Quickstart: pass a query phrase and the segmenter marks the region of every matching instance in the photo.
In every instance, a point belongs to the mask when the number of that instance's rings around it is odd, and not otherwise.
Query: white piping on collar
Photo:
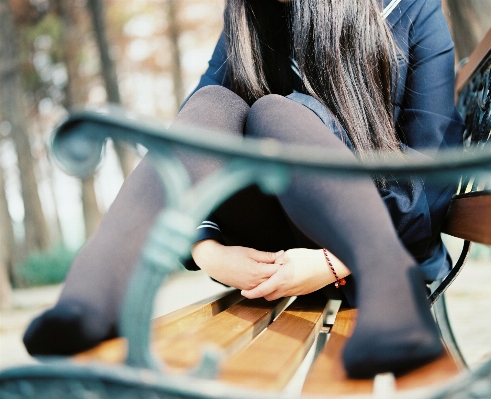
[[[385,19],[390,15],[390,14],[397,6],[402,0],[392,0],[384,9],[382,12],[382,18]]]

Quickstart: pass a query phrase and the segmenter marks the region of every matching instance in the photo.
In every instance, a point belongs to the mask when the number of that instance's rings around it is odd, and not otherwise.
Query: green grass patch
[[[66,275],[77,252],[66,248],[62,246],[58,246],[47,252],[33,253],[23,262],[16,267],[17,279],[23,287],[28,287],[55,284],[62,282]]]

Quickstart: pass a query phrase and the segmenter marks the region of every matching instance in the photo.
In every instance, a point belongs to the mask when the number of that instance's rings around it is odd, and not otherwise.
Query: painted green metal
[[[385,174],[406,178],[419,175],[436,182],[456,181],[462,174],[489,178],[491,170],[491,147],[485,143],[489,136],[491,117],[490,71],[487,67],[468,87],[474,87],[459,101],[468,126],[465,141],[477,143],[465,152],[455,150],[431,156],[427,159],[411,159],[401,156],[388,159],[379,156],[368,162],[361,163],[324,149],[284,144],[269,140],[241,139],[195,129],[180,130],[164,129],[159,125],[140,121],[118,107],[98,112],[83,111],[69,116],[57,129],[53,141],[53,152],[58,163],[68,173],[82,177],[89,175],[99,165],[106,140],[110,138],[140,144],[150,149],[149,156],[153,159],[162,180],[168,206],[158,217],[142,252],[140,261],[132,280],[125,300],[120,328],[129,345],[126,365],[108,367],[95,365],[79,366],[64,361],[8,369],[0,372],[0,398],[55,397],[139,398],[257,398],[290,397],[243,391],[201,378],[169,377],[165,372],[165,367],[150,354],[150,321],[154,298],[161,283],[179,267],[180,260],[188,256],[199,223],[224,200],[246,186],[257,184],[267,193],[279,193],[288,187],[291,172],[332,174],[352,177]],[[186,170],[173,150],[177,146],[198,150],[223,159],[224,167],[193,187]],[[433,398],[470,398],[491,396],[491,359],[471,374],[466,376]],[[207,362],[213,362],[213,356],[209,356]]]
[[[246,390],[220,383],[216,381],[186,376],[169,375],[151,370],[120,365],[106,366],[95,364],[83,366],[65,361],[58,361],[50,363],[13,367],[0,372],[0,399],[52,399],[61,398],[124,399],[242,399],[299,399],[297,395],[276,393],[271,394]],[[385,392],[383,397],[394,399],[487,399],[491,397],[491,358],[470,373],[465,373],[437,392],[410,392],[389,394]],[[374,395],[356,395],[354,396],[343,396],[343,399],[373,399]],[[301,399],[310,399],[307,395]]]
[[[412,158],[403,155],[387,158],[382,155],[374,155],[372,159],[363,163],[322,148],[290,144],[283,144],[273,140],[261,140],[252,138],[242,139],[223,134],[196,129],[181,130],[163,129],[159,124],[139,123],[133,118],[129,119],[120,111],[115,115],[83,111],[72,115],[58,128],[53,145],[53,152],[61,167],[69,173],[81,177],[88,175],[96,166],[106,139],[111,138],[139,143],[148,148],[160,151],[167,146],[180,146],[213,154],[224,159],[239,158],[248,161],[254,161],[259,166],[273,163],[297,170],[308,172],[333,174],[349,176],[371,176],[375,174],[383,174],[406,178],[413,176],[420,176],[440,182],[453,181],[463,173],[482,175],[489,175],[491,168],[491,147],[483,144],[464,153],[459,149],[443,151],[435,155],[434,152],[428,152],[428,160],[422,157]],[[69,145],[70,140],[74,145]]]
[[[462,173],[488,173],[491,168],[491,153],[487,147],[464,154],[454,151],[440,155],[433,160],[379,159],[380,164],[354,162],[322,149],[284,145],[274,141],[242,140],[213,132],[164,130],[159,126],[139,123],[126,117],[121,110],[116,115],[87,112],[72,115],[57,130],[53,144],[53,150],[57,160],[66,171],[80,175],[91,172],[101,158],[100,153],[107,138],[138,142],[151,149],[150,155],[158,167],[169,206],[159,215],[143,251],[140,265],[130,285],[122,316],[121,332],[129,341],[128,365],[158,370],[161,366],[149,353],[150,319],[154,297],[161,283],[173,272],[178,269],[180,260],[187,257],[196,232],[195,228],[220,203],[240,189],[255,183],[267,192],[278,193],[288,185],[290,172],[300,168],[311,172],[348,175],[384,173],[400,176],[423,174],[428,178],[434,177],[457,180]],[[178,157],[173,154],[172,149],[175,144],[196,149],[201,148],[225,159],[224,167],[193,187],[185,169]]]

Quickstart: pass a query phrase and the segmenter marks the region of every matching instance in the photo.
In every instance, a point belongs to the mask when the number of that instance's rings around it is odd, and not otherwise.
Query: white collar
[[[397,6],[401,1],[402,0],[391,0],[389,4],[386,6],[382,12],[382,16],[385,20],[390,14]]]

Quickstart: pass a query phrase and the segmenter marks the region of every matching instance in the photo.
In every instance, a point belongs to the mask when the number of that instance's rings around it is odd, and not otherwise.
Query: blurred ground
[[[14,290],[13,299],[13,309],[0,312],[0,369],[7,366],[30,363],[36,361],[27,354],[22,342],[22,335],[30,320],[55,303],[61,291],[62,285],[58,285],[27,289]],[[174,277],[164,286],[160,290],[155,303],[154,317],[165,314],[201,299],[208,297],[227,288],[214,282],[201,272],[184,272]]]
[[[450,316],[456,337],[469,364],[474,367],[485,359],[491,357],[491,291],[490,287],[491,279],[491,261],[470,261],[461,274],[448,291],[447,300]],[[61,289],[60,285],[24,290],[17,290],[14,294],[14,309],[0,313],[0,368],[17,364],[24,364],[35,361],[25,352],[21,339],[24,330],[31,319],[54,303]],[[204,298],[224,289],[221,285],[215,283],[200,272],[187,272],[173,278],[167,285],[160,290],[156,303],[155,316],[167,313],[199,299]]]

